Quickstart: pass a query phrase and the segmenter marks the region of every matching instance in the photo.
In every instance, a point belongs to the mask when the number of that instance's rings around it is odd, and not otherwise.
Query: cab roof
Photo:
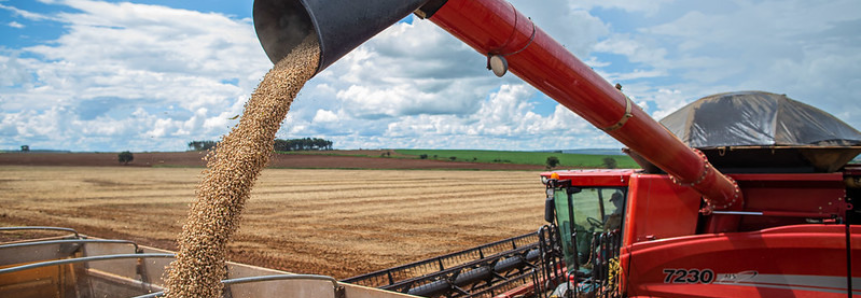
[[[541,173],[542,180],[549,179],[554,172],[559,176],[558,180],[571,180],[571,186],[627,186],[630,176],[638,170],[631,169],[587,169],[585,170],[564,170],[545,172]]]

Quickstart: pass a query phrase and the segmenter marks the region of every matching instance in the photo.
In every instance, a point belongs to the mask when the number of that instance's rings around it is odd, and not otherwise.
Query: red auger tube
[[[706,210],[740,210],[743,204],[741,193],[736,183],[712,167],[702,154],[691,149],[627,98],[621,91],[617,90],[518,11],[508,2],[501,0],[450,0],[430,17],[431,21],[469,45],[485,56],[498,55],[506,59],[510,71],[607,133],[671,175],[678,184],[690,186],[700,192],[710,205]]]

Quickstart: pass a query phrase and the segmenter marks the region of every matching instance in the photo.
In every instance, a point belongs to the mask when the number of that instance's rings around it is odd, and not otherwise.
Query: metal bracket
[[[430,0],[423,6],[418,9],[413,13],[421,19],[427,19],[433,16],[443,5],[447,3],[447,0]]]
[[[346,298],[346,294],[345,287],[341,285],[336,285],[334,289],[334,297],[337,298]]]
[[[630,99],[626,96],[625,95],[626,102],[626,106],[625,113],[617,123],[608,127],[602,128],[601,129],[606,132],[610,132],[618,129],[625,125],[625,124],[628,120],[628,119],[633,117],[632,111],[633,107],[632,108],[633,104]]]

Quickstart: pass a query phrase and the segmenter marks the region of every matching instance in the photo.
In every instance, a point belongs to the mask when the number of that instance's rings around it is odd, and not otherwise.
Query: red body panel
[[[846,227],[841,225],[806,225],[781,227],[752,232],[703,235],[677,238],[664,241],[642,242],[623,248],[622,262],[625,269],[624,276],[628,294],[632,296],[673,297],[847,297]],[[851,244],[853,256],[861,254],[861,227],[851,227]],[[853,290],[856,295],[861,294],[861,277],[853,279]],[[861,271],[861,262],[852,262],[853,273]],[[712,272],[712,277],[702,273],[707,271]]]
[[[673,184],[666,175],[634,174],[630,180],[626,216],[623,234],[623,245],[650,240],[693,235],[696,233],[698,212],[701,203],[699,199],[700,195],[691,189]]]
[[[763,212],[793,212],[818,214],[827,218],[833,216],[844,218],[846,207],[846,187],[843,181],[843,173],[824,173],[822,174],[738,174],[732,175],[738,182],[742,189],[746,199],[744,211]],[[741,218],[739,229],[743,231],[751,231],[765,228],[806,223],[805,217],[771,216],[745,216]]]
[[[607,133],[662,169],[678,178],[681,183],[689,184],[715,204],[719,210],[734,205],[736,209],[741,203],[740,195],[734,183],[709,165],[705,158],[693,151],[675,136],[638,107],[591,69],[516,10],[511,4],[501,0],[449,0],[430,20],[484,55],[496,54],[506,57],[511,72],[587,120],[598,128],[605,129],[623,123],[628,108],[632,116],[618,129],[606,129]]]

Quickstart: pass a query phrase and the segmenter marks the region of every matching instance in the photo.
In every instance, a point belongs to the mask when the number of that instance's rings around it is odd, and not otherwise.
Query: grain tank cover
[[[806,104],[791,99],[783,95],[757,91],[742,91],[708,96],[693,102],[659,121],[689,146],[702,150],[715,166],[737,171],[741,168],[769,168],[792,172],[829,172],[837,170],[861,152],[861,133],[832,115]]]

